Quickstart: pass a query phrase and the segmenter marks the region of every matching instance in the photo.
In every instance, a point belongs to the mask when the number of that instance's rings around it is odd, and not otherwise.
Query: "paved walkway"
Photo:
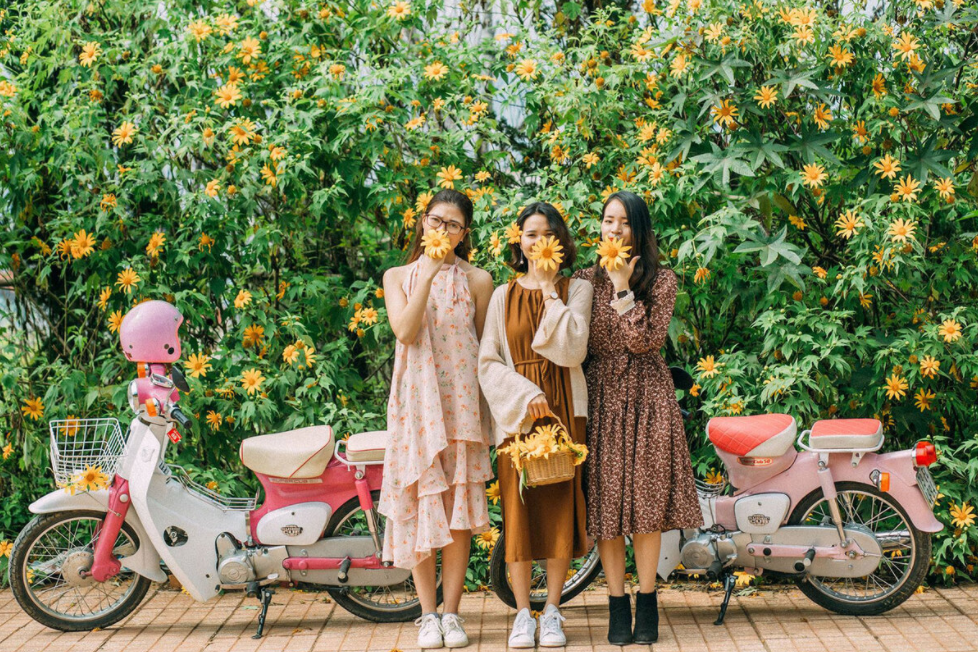
[[[203,604],[195,603],[189,596],[170,589],[153,589],[136,612],[120,624],[103,631],[68,634],[46,629],[29,618],[18,606],[9,590],[0,592],[0,652],[54,651],[58,652],[255,651],[313,652],[415,650],[416,629],[412,623],[378,625],[356,618],[329,601],[325,593],[304,593],[280,589],[272,600],[265,639],[252,640],[257,618],[256,600],[246,600],[242,593],[232,593]],[[716,591],[707,592],[699,585],[674,584],[660,589],[660,641],[652,647],[655,651],[806,652],[856,652],[969,651],[978,649],[978,584],[951,589],[930,589],[883,616],[870,618],[840,617],[812,604],[796,589],[764,589],[732,601],[724,626],[713,626],[722,594]],[[622,648],[606,644],[607,598],[603,588],[585,592],[563,608],[569,652],[616,652]],[[472,643],[467,651],[503,650],[514,613],[490,593],[465,595],[460,610]],[[649,650],[648,646],[628,646],[627,651]]]

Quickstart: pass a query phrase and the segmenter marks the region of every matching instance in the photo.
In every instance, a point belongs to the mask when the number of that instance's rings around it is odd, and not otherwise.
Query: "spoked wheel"
[[[326,587],[335,602],[354,615],[375,622],[404,622],[419,618],[423,613],[412,576],[408,573],[406,579],[401,583],[389,586],[360,586]],[[358,501],[355,497],[342,506],[333,516],[326,529],[325,537],[348,536],[370,536],[368,521]],[[442,583],[439,561],[437,580],[437,605],[442,603]],[[382,543],[386,518],[378,513],[378,532]],[[375,490],[372,495],[375,504],[379,504],[380,492]]]
[[[597,546],[593,545],[586,555],[573,560],[562,590],[561,604],[568,602],[578,595],[594,582],[601,571],[601,566]],[[493,549],[490,561],[490,576],[493,590],[504,603],[515,609],[517,605],[505,559],[504,535],[500,534],[499,538]],[[531,609],[540,611],[544,608],[547,598],[547,580],[545,559],[538,562],[533,562],[531,580]]]
[[[35,516],[15,540],[10,561],[10,582],[15,599],[30,616],[43,625],[62,631],[86,631],[109,626],[126,617],[138,606],[150,586],[150,580],[123,567],[118,575],[102,583],[84,574],[92,567],[95,542],[105,513],[92,511],[72,511]],[[124,523],[113,548],[116,558],[122,558],[134,554],[140,544],[132,528]]]
[[[879,565],[872,574],[859,578],[841,578],[806,576],[795,581],[807,597],[827,609],[844,615],[877,615],[896,607],[912,595],[925,578],[930,561],[932,543],[930,534],[916,529],[903,507],[890,496],[877,490],[874,486],[855,483],[838,483],[838,503],[845,527],[860,526],[873,532],[882,547],[882,557]],[[804,499],[794,511],[790,522],[801,525],[833,525],[828,504],[819,489]]]

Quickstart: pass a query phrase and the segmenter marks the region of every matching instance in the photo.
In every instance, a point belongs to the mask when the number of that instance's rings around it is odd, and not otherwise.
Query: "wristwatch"
[[[556,291],[552,291],[548,296],[549,298],[554,299],[559,299],[559,295]]]
[[[629,294],[630,290],[626,288],[626,290],[619,291],[616,295],[618,299],[621,299],[625,297]]]

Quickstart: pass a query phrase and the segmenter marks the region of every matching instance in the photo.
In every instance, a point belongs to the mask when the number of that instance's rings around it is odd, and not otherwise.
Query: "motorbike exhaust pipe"
[[[804,558],[794,563],[794,567],[795,571],[801,573],[807,571],[815,557],[816,553],[815,549],[813,546],[806,554]]]

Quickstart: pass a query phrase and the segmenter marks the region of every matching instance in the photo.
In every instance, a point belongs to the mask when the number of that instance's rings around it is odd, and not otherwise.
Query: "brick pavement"
[[[265,639],[251,640],[256,626],[257,601],[246,599],[242,593],[231,593],[202,604],[175,590],[153,588],[139,609],[121,623],[106,630],[83,633],[61,633],[41,627],[20,610],[9,590],[0,592],[0,652],[198,652],[316,652],[415,650],[416,630],[413,624],[375,624],[356,618],[327,599],[327,594],[278,590],[270,607]],[[835,615],[816,606],[795,589],[761,589],[752,595],[733,598],[724,626],[713,626],[722,593],[704,590],[701,586],[674,584],[660,588],[660,642],[651,647],[657,652],[845,652],[970,651],[978,649],[978,584],[948,589],[930,589],[880,617],[858,618]],[[569,652],[616,652],[622,648],[606,644],[607,594],[600,588],[586,592],[563,607]],[[472,643],[467,651],[503,650],[514,613],[490,593],[465,595],[460,610]],[[627,652],[650,649],[646,646],[627,646]]]

